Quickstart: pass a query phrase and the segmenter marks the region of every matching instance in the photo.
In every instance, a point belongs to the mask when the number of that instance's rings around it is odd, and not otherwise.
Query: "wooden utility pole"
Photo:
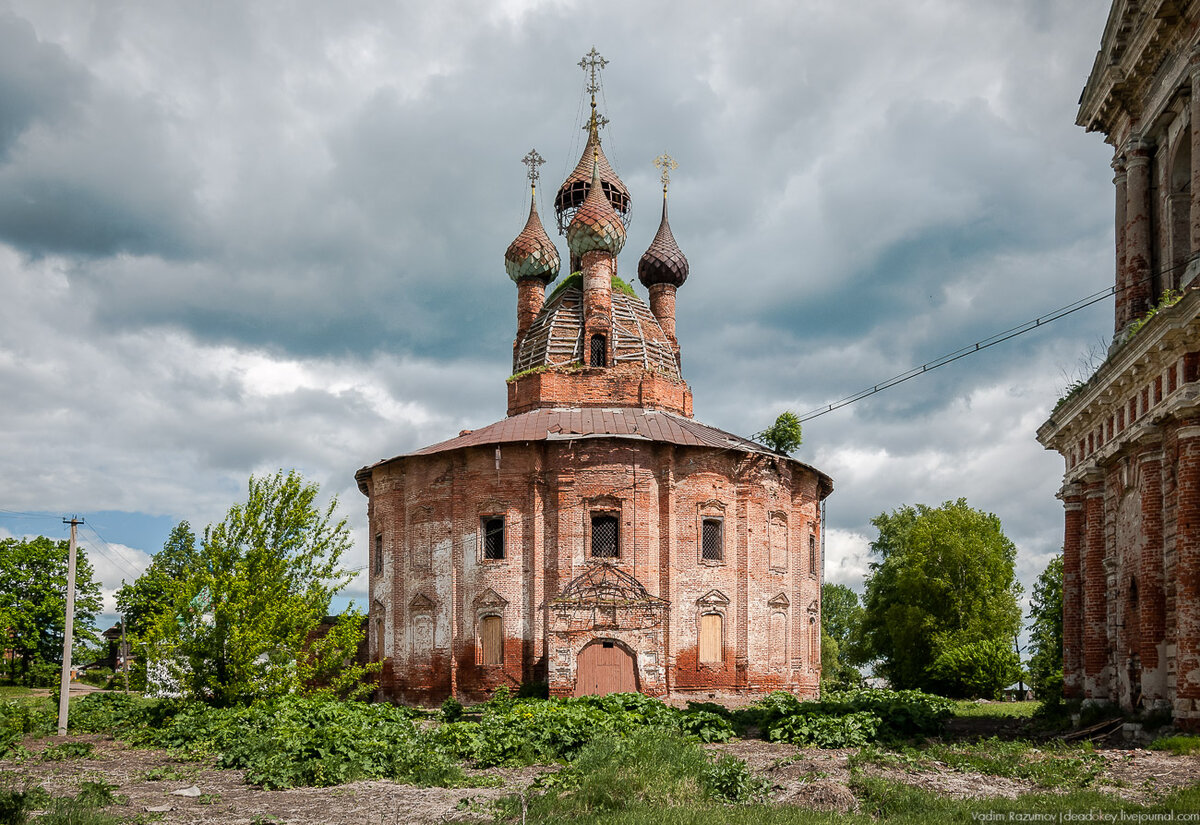
[[[59,705],[58,725],[57,732],[61,737],[67,734],[70,685],[71,681],[71,658],[73,642],[73,621],[75,594],[76,560],[77,555],[76,536],[77,525],[83,523],[83,519],[74,516],[70,519],[63,518],[63,523],[68,523],[71,527],[69,550],[63,655]]]

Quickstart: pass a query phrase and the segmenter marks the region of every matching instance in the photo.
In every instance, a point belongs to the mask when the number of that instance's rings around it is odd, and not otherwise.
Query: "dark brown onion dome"
[[[643,285],[649,287],[655,284],[670,284],[677,287],[683,284],[689,273],[689,265],[686,257],[678,247],[668,222],[667,203],[664,193],[662,219],[656,235],[648,248],[639,261],[637,270],[639,279]]]
[[[560,234],[565,233],[576,212],[583,204],[591,187],[593,161],[598,164],[601,187],[606,198],[623,222],[627,222],[631,209],[631,199],[628,190],[608,162],[601,147],[598,132],[592,128],[579,163],[558,189],[554,204]]]
[[[626,230],[620,218],[603,192],[599,175],[599,159],[593,160],[592,186],[567,229],[566,236],[571,255],[582,257],[586,252],[599,251],[608,252],[615,256],[620,252],[626,241]]]
[[[510,278],[515,282],[525,278],[537,278],[548,284],[557,277],[561,268],[561,261],[557,249],[544,229],[536,208],[536,192],[531,198],[530,213],[524,228],[505,252],[505,269]]]

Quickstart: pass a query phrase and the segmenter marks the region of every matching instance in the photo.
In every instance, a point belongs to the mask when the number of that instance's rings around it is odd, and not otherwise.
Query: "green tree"
[[[899,689],[913,688],[967,695],[975,690],[973,681],[957,676],[948,682],[949,666],[936,670],[932,667],[939,657],[958,647],[988,641],[1009,646],[1021,627],[1021,612],[1017,601],[1022,590],[1014,575],[1016,548],[1003,532],[997,516],[970,508],[963,498],[934,509],[925,505],[905,506],[871,520],[880,533],[870,550],[879,559],[870,564],[860,636],[855,641],[860,662],[876,661],[875,670]],[[975,657],[979,651],[963,650],[958,659]]]
[[[1053,701],[1061,697],[1063,685],[1063,558],[1061,554],[1054,557],[1040,575],[1034,585],[1030,610],[1030,643],[1031,657],[1029,662],[1030,682],[1040,697]]]
[[[373,678],[382,668],[382,662],[374,662],[364,665],[357,663],[355,655],[366,634],[364,615],[351,605],[323,635],[311,641],[298,661],[298,680],[303,690],[314,695],[322,695],[345,700],[364,699],[374,690]]]
[[[802,443],[802,427],[798,416],[790,411],[784,411],[777,418],[774,424],[764,430],[754,434],[753,438],[759,441],[777,452],[789,454],[795,451]]]
[[[250,477],[246,503],[232,506],[222,522],[206,527],[186,580],[175,590],[171,609],[157,616],[148,630],[146,648],[155,680],[162,676],[179,683],[186,694],[219,705],[233,705],[297,690],[300,686],[298,662],[310,633],[327,613],[332,596],[348,583],[353,574],[340,568],[339,560],[352,541],[344,519],[335,519],[336,497],[322,510],[316,504],[318,485],[305,483],[296,472],[279,472],[270,477]]]
[[[856,684],[861,680],[861,674],[852,664],[853,643],[862,621],[863,611],[858,595],[851,588],[840,584],[824,583],[821,587],[822,652],[822,682],[838,686]],[[833,653],[826,657],[827,647]]]
[[[9,636],[7,645],[13,650],[18,663],[10,675],[26,683],[53,683],[57,677],[53,665],[61,666],[65,621],[69,541],[38,537],[30,539],[0,539],[0,627],[6,628]],[[74,638],[81,651],[86,644],[99,642],[94,626],[96,614],[102,609],[100,589],[84,548],[79,546],[77,550],[76,587],[74,611]]]
[[[116,594],[117,609],[125,621],[127,634],[133,638],[142,638],[160,615],[171,610],[178,590],[185,585],[196,559],[196,538],[187,521],[181,521],[172,530],[161,551],[157,553],[145,571],[132,583],[123,582]]]

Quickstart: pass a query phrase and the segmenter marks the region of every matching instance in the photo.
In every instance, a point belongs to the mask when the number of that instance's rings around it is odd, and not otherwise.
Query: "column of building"
[[[1178,430],[1176,566],[1176,685],[1174,715],[1178,726],[1194,730],[1200,729],[1200,427],[1195,420]]]
[[[1137,565],[1138,575],[1138,621],[1140,637],[1141,691],[1145,706],[1150,707],[1166,699],[1166,666],[1164,641],[1166,629],[1164,582],[1164,540],[1162,467],[1163,455],[1161,444],[1154,444],[1141,454],[1139,461],[1141,500],[1142,543]]]
[[[1190,191],[1192,199],[1192,207],[1190,211],[1190,248],[1193,260],[1189,267],[1189,271],[1179,278],[1181,283],[1186,283],[1200,254],[1200,204],[1196,203],[1200,195],[1200,48],[1191,55],[1191,93],[1189,103],[1190,122],[1189,126],[1191,170],[1191,178]]]
[[[1082,570],[1083,620],[1082,639],[1084,698],[1108,701],[1110,697],[1107,666],[1109,655],[1107,604],[1107,573],[1104,566],[1105,542],[1104,479],[1099,470],[1090,472],[1085,485],[1084,501],[1086,526]]]
[[[1114,335],[1120,335],[1125,326],[1128,315],[1127,304],[1128,294],[1126,289],[1127,281],[1125,226],[1128,197],[1127,188],[1127,173],[1124,156],[1118,152],[1112,163],[1114,174],[1113,182],[1115,187],[1115,238],[1116,256],[1115,279],[1115,306]]]
[[[1078,484],[1067,484],[1061,494],[1065,509],[1065,530],[1063,550],[1063,616],[1064,648],[1063,653],[1064,697],[1069,698],[1081,698],[1083,685],[1082,674],[1082,611],[1081,566],[1084,541],[1085,518],[1082,487]]]
[[[1144,314],[1149,307],[1153,256],[1152,252],[1150,166],[1153,144],[1136,137],[1127,142],[1125,150],[1126,186],[1126,205],[1124,219],[1124,300],[1124,318],[1119,318],[1118,333],[1130,323]]]

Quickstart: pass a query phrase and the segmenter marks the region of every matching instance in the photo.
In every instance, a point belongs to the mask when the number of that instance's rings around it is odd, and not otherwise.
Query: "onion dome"
[[[598,157],[593,160],[592,184],[585,199],[574,216],[566,231],[568,246],[573,256],[582,257],[586,252],[599,251],[608,252],[615,256],[620,252],[626,242],[626,231],[621,219],[602,190]]]
[[[559,188],[555,198],[554,205],[560,234],[565,233],[576,212],[583,204],[591,189],[593,165],[597,166],[601,187],[606,198],[623,222],[628,219],[631,209],[631,200],[629,192],[609,163],[601,147],[595,115],[593,111],[593,121],[589,126],[589,137],[578,164]]]
[[[648,248],[639,261],[637,270],[639,279],[646,287],[656,284],[669,284],[677,287],[683,284],[689,274],[689,265],[686,257],[679,248],[669,225],[666,196],[664,192],[662,219],[656,235]]]
[[[536,190],[531,199],[530,213],[524,228],[507,249],[504,256],[506,272],[514,282],[527,278],[536,278],[548,283],[554,280],[560,272],[561,264],[559,253],[543,227],[536,206]]]

